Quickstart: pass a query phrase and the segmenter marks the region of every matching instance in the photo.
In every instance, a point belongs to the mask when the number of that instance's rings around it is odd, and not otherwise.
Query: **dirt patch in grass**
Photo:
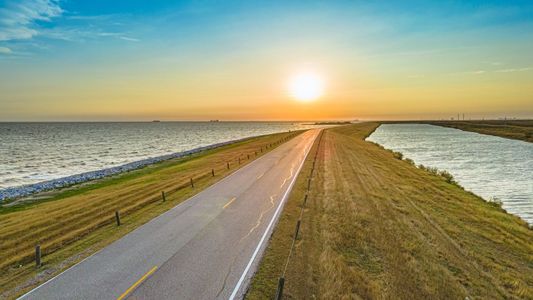
[[[283,296],[288,299],[370,299],[374,298],[385,299],[452,299],[533,298],[533,231],[519,218],[447,181],[444,177],[418,168],[398,158],[391,152],[363,139],[380,124],[374,123],[363,123],[324,130],[323,142],[319,149],[316,169],[303,219],[301,234],[290,262]],[[304,169],[298,179],[247,295],[249,299],[273,298],[276,293],[277,281],[288,253],[292,236],[308,173]],[[303,166],[309,168],[309,161]]]

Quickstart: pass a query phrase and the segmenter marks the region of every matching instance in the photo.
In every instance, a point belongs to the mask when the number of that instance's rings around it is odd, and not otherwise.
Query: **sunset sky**
[[[533,1],[461,1],[131,1],[90,1],[0,0],[0,121],[23,121],[188,120],[304,120],[347,119],[446,119],[464,112],[467,118],[533,117]],[[316,74],[323,85],[321,96],[310,101],[299,101],[290,90],[291,78],[306,71]]]

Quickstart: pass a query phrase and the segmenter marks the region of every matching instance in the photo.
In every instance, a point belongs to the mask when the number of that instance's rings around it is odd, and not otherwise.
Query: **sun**
[[[314,72],[308,71],[306,72],[301,72],[294,75],[290,78],[288,87],[290,95],[296,99],[303,102],[309,102],[317,99],[323,95],[324,89],[324,83],[323,78]]]

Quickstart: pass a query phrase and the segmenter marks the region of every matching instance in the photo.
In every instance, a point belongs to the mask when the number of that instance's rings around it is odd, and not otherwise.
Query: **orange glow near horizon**
[[[128,5],[118,5],[114,18],[94,18],[93,13],[115,7],[107,2],[89,4],[82,1],[43,1],[41,15],[21,5],[12,5],[1,12],[25,21],[0,24],[0,121],[171,121],[208,120],[215,119],[231,121],[263,120],[448,119],[464,113],[466,118],[533,118],[533,43],[528,30],[533,24],[533,4],[523,10],[503,2],[487,12],[488,6],[457,2],[426,1],[416,4],[417,11],[407,5],[390,5],[380,1],[364,4],[357,1],[311,3],[306,2],[236,3],[229,6],[225,2],[187,3],[169,1],[151,2],[127,1]],[[441,20],[454,17],[451,27]],[[129,7],[142,6],[128,11]]]

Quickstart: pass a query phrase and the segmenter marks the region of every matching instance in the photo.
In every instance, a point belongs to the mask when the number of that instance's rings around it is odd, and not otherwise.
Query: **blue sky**
[[[4,48],[9,48],[14,55],[34,55],[61,50],[70,50],[74,47],[122,47],[115,43],[117,39],[126,42],[163,43],[167,45],[176,45],[184,41],[196,43],[221,41],[227,45],[235,39],[270,43],[269,33],[277,35],[286,28],[285,36],[316,35],[316,31],[310,31],[308,27],[316,26],[324,34],[337,34],[356,40],[357,36],[373,35],[377,43],[387,39],[397,39],[436,34],[449,35],[455,33],[460,35],[479,34],[474,43],[490,42],[490,38],[503,38],[512,31],[514,40],[520,36],[531,37],[533,17],[533,2],[528,1],[286,1],[88,1],[2,0],[0,4],[0,42]],[[260,34],[261,36],[246,37],[247,34]],[[348,36],[344,35],[348,31],[352,33]]]
[[[271,92],[278,79],[291,70],[312,64],[322,71],[331,80],[329,97],[336,106],[352,104],[366,109],[332,113],[319,118],[369,117],[409,117],[407,111],[386,112],[386,107],[439,93],[454,96],[469,87],[458,87],[465,80],[479,90],[468,90],[465,98],[457,101],[456,106],[444,110],[443,115],[458,110],[479,114],[533,114],[529,101],[533,93],[529,88],[514,96],[508,110],[503,106],[504,96],[515,89],[523,89],[532,77],[533,57],[533,1],[88,1],[2,0],[0,4],[0,83],[0,120],[85,118],[90,119],[121,118],[119,107],[132,95],[138,105],[147,104],[150,93],[157,94],[158,106],[176,112],[167,118],[209,118],[201,112],[209,107],[228,109],[241,106],[251,111],[267,104],[266,95],[281,103],[281,93]],[[489,103],[501,103],[484,111],[474,99],[490,95],[494,82],[501,86],[501,95]],[[110,113],[96,109],[87,114],[75,113],[74,108],[88,102],[111,103]],[[410,117],[439,116],[439,109],[429,104]],[[133,111],[126,119],[158,117],[155,111],[144,117]],[[41,113],[43,107],[72,106],[71,110],[51,110]],[[405,89],[412,89],[413,97],[406,94]],[[243,100],[244,95],[250,95],[250,101]],[[214,98],[216,94],[223,94],[220,100]],[[228,118],[241,119],[228,113]],[[394,93],[402,95],[393,100]]]

